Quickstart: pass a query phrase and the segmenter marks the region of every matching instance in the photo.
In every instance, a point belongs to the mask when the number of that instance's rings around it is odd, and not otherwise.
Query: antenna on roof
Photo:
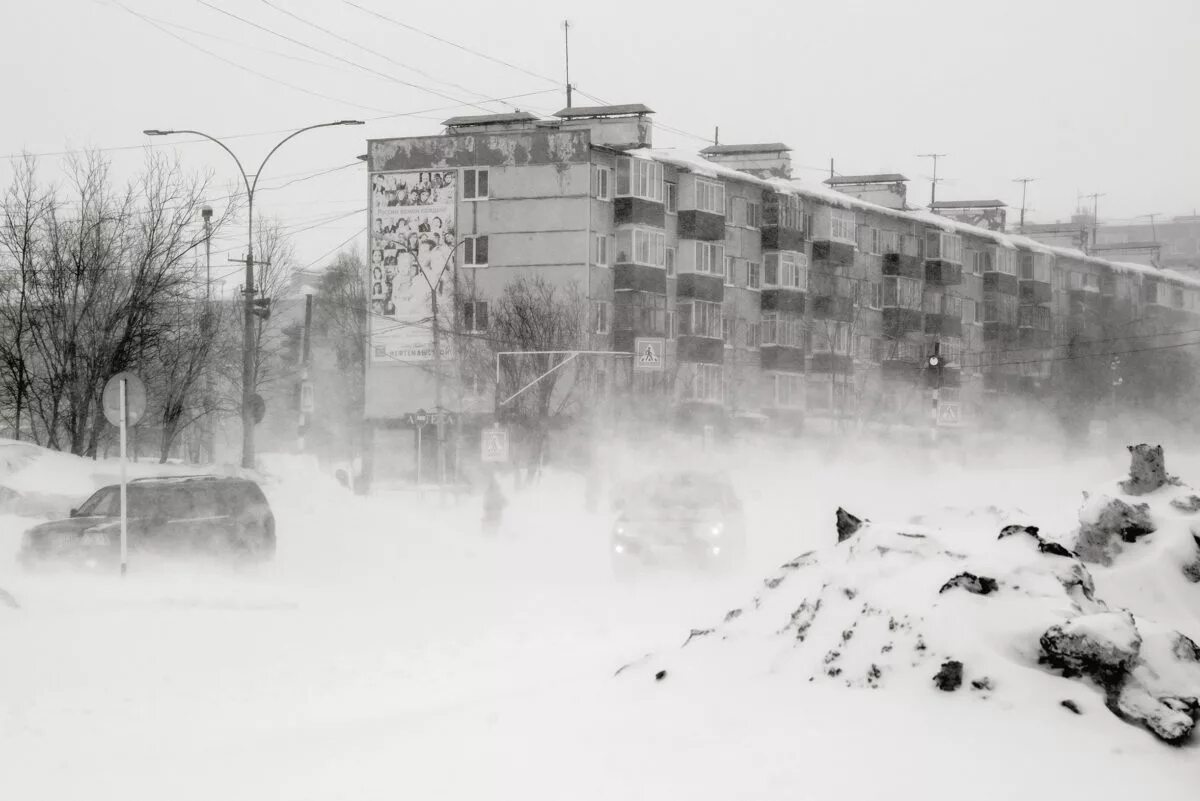
[[[939,182],[937,175],[937,167],[938,159],[947,156],[948,154],[929,153],[931,154],[919,154],[918,157],[925,158],[931,158],[933,161],[933,176],[931,180],[931,196],[930,209],[932,210],[936,201],[936,186]]]
[[[567,108],[572,108],[572,86],[570,81],[569,66],[569,32],[570,24],[568,20],[563,20],[564,36],[565,58],[566,84],[566,104]]]
[[[1024,234],[1025,222],[1025,218],[1027,207],[1026,202],[1027,184],[1038,179],[1025,177],[1026,178],[1013,179],[1013,182],[1019,182],[1023,184],[1019,226],[1020,233]]]

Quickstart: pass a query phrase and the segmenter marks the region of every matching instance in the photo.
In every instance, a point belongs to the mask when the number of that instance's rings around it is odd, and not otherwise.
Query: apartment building
[[[633,372],[629,360],[613,360],[613,383],[635,401],[630,408],[663,411],[682,425],[725,425],[740,419],[765,421],[783,432],[825,420],[853,419],[862,423],[928,425],[930,389],[937,388],[959,422],[979,421],[992,397],[1048,394],[1065,350],[1116,326],[1150,318],[1182,328],[1200,328],[1200,282],[1171,271],[1107,260],[931,213],[902,208],[902,175],[860,176],[828,186],[792,178],[789,149],[781,143],[712,146],[698,153],[653,147],[652,109],[639,105],[564,109],[548,121],[524,114],[453,118],[440,136],[371,141],[372,231],[409,211],[389,212],[387,181],[455,188],[438,199],[433,224],[410,222],[426,236],[441,230],[441,239],[409,246],[413,274],[436,268],[434,252],[448,252],[450,293],[438,286],[443,310],[454,307],[461,332],[487,336],[487,304],[517,275],[535,273],[584,293],[592,307],[589,349],[630,353],[639,338],[664,339],[663,371]],[[383,432],[414,409],[434,406],[429,347],[392,352],[386,340],[397,331],[428,337],[428,287],[409,320],[386,299],[373,310],[366,413]],[[387,271],[387,233],[372,241],[372,269]],[[872,196],[871,177],[886,185],[880,204],[855,195]],[[491,412],[487,397],[461,412]],[[376,300],[402,294],[380,287]]]

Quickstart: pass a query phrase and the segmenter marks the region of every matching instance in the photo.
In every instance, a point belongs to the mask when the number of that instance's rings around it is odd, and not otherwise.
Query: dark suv
[[[195,554],[226,555],[266,560],[275,554],[275,519],[259,486],[251,480],[210,476],[134,479],[127,484],[127,546],[130,553],[173,556]],[[42,562],[69,562],[91,565],[119,560],[120,536],[120,486],[111,484],[97,491],[66,518],[37,525],[25,533],[19,557],[26,565]]]
[[[629,576],[639,568],[652,565],[694,567],[716,571],[740,566],[746,554],[746,535],[741,503],[727,477],[721,474],[695,470],[678,470],[650,476],[626,487],[616,498],[617,518],[612,529],[611,548],[614,570],[619,577]]]

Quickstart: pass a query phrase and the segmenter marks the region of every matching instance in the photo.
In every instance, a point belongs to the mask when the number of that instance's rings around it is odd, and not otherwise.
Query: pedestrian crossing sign
[[[956,402],[943,402],[939,404],[937,411],[937,423],[941,426],[958,426],[962,424],[960,403]]]
[[[483,429],[481,433],[481,461],[486,462],[507,462],[509,457],[508,431],[497,426]]]
[[[634,372],[661,372],[664,368],[664,361],[663,354],[665,341],[661,338],[636,338],[634,352]]]

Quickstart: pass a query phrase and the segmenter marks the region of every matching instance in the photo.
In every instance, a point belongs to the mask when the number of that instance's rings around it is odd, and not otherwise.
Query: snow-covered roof
[[[1118,272],[1133,273],[1200,289],[1200,280],[1172,270],[1127,262],[1115,262],[1089,255],[1079,250],[1048,245],[1026,236],[995,231],[917,209],[899,210],[866,201],[843,193],[822,184],[805,183],[797,179],[763,178],[705,159],[701,154],[676,148],[639,148],[626,152],[630,156],[667,164],[703,177],[725,179],[758,186],[783,194],[790,194],[838,208],[866,212],[938,228],[943,231],[983,239],[1002,247],[1052,255],[1102,266]]]

